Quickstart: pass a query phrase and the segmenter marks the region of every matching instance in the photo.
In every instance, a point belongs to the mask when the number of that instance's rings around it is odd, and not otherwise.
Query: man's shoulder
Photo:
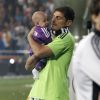
[[[82,51],[84,50],[82,49],[88,48],[90,43],[91,43],[91,40],[94,34],[95,33],[91,33],[86,36],[81,40],[80,41],[78,44],[77,48],[75,49]]]
[[[58,36],[58,39],[60,39],[65,43],[74,43],[75,41],[73,36],[71,32],[67,32],[69,33],[64,33]]]
[[[80,44],[86,44],[84,45],[88,44],[89,41],[91,41],[91,39],[94,35],[94,33],[92,31],[91,33],[84,37],[79,43]]]

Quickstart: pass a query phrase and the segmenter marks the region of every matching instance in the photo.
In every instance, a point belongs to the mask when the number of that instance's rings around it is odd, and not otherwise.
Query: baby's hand
[[[28,37],[32,36],[34,32],[35,27],[33,27],[30,31],[28,35]]]

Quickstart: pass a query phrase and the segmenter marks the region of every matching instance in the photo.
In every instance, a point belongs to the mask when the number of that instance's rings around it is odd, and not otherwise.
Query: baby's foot
[[[33,71],[32,69],[33,79],[39,79],[39,70],[38,72],[34,67]]]

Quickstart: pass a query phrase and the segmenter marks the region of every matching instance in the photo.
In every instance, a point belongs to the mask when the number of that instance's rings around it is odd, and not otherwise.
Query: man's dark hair
[[[100,12],[100,1],[97,2],[91,6],[91,11],[90,9],[91,14],[93,14],[98,15]]]
[[[64,14],[64,16],[66,19],[67,20],[72,20],[73,22],[75,15],[74,10],[71,8],[67,6],[63,7],[60,7],[55,9],[54,12],[57,11],[58,11]]]

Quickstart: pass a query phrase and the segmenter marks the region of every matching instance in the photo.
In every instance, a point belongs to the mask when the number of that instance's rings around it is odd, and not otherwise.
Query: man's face
[[[100,13],[97,15],[92,15],[92,20],[94,23],[95,27],[99,32],[100,30]]]
[[[67,22],[63,14],[64,13],[58,12],[60,11],[55,11],[53,15],[51,23],[52,29],[56,31],[62,28],[68,26],[66,24]]]

